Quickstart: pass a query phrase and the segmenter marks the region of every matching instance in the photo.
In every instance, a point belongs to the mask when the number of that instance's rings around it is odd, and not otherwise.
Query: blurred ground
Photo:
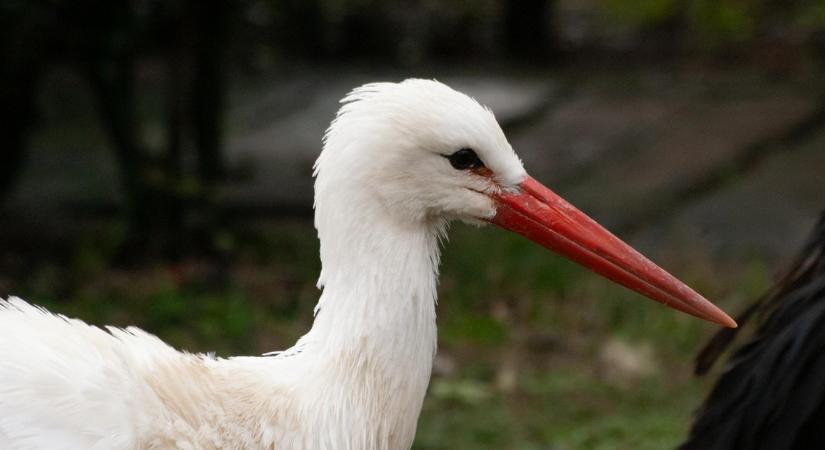
[[[530,172],[613,229],[634,231],[643,243],[679,239],[719,251],[723,257],[755,253],[769,259],[791,255],[822,206],[820,174],[825,172],[825,161],[819,148],[825,123],[815,80],[776,81],[745,71],[703,71],[632,71],[601,73],[518,73],[462,75],[447,72],[418,75],[439,78],[493,108]],[[338,107],[338,100],[352,87],[374,80],[399,80],[408,75],[391,72],[312,70],[304,68],[254,80],[237,80],[229,116],[230,136],[227,155],[234,179],[222,194],[228,209],[238,214],[311,214],[312,181],[311,168],[320,147],[320,139]],[[57,76],[52,87],[63,99],[55,105],[48,125],[35,137],[23,178],[10,202],[17,218],[47,213],[51,209],[112,210],[120,201],[114,163],[102,136],[72,130],[93,128],[91,105],[83,104],[83,94],[66,94],[66,86],[78,81]],[[151,127],[145,131],[150,142],[157,131]]]
[[[794,254],[825,203],[822,188],[825,169],[825,122],[816,79],[778,80],[744,70],[579,70],[560,72],[491,71],[473,75],[443,71],[415,75],[440,78],[492,107],[530,172],[730,311],[761,291],[785,259]],[[34,136],[24,175],[1,222],[3,247],[44,248],[46,239],[75,243],[60,254],[47,253],[32,261],[11,252],[3,252],[0,292],[12,292],[59,311],[98,323],[137,324],[178,346],[195,351],[217,350],[219,354],[257,353],[289,346],[308,326],[317,292],[313,286],[318,269],[317,245],[311,223],[311,166],[341,95],[365,81],[402,79],[407,73],[299,67],[251,80],[236,79],[231,98],[229,156],[233,182],[222,192],[228,212],[238,219],[237,231],[224,237],[234,256],[218,273],[194,260],[127,271],[107,269],[122,226],[113,216],[120,198],[111,154],[94,118],[82,84],[66,73],[49,78],[44,126]],[[701,400],[703,385],[689,376],[690,357],[713,327],[645,301],[499,230],[455,226],[445,253],[439,305],[440,349],[415,448],[620,449],[660,449],[674,446],[687,430],[691,411]],[[150,126],[144,131],[151,142],[160,132]]]

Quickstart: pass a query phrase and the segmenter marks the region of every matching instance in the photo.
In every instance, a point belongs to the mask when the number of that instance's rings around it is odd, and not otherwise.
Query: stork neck
[[[413,225],[401,223],[374,211],[369,220],[346,219],[335,221],[335,226],[325,227],[323,223],[317,222],[321,244],[322,271],[319,283],[324,289],[316,309],[316,318],[313,327],[313,338],[323,340],[324,344],[336,347],[355,344],[351,339],[357,339],[361,352],[365,343],[378,353],[387,352],[384,357],[392,358],[394,352],[424,351],[430,360],[435,348],[435,311],[437,271],[439,260],[438,226],[422,224]],[[344,213],[336,217],[348,217]]]
[[[324,411],[311,419],[313,433],[325,429],[325,434],[319,438],[335,447],[343,442],[350,442],[345,448],[382,449],[409,448],[414,438],[417,421],[429,381],[436,344],[435,310],[436,290],[436,274],[439,258],[439,229],[433,226],[406,226],[375,210],[358,209],[366,220],[352,215],[351,202],[316,203],[316,224],[321,242],[322,273],[318,283],[324,289],[316,309],[316,316],[312,330],[298,342],[304,360],[309,362],[305,371],[297,372],[308,394],[302,398],[308,405],[306,411]],[[312,445],[308,448],[319,448],[325,445]]]

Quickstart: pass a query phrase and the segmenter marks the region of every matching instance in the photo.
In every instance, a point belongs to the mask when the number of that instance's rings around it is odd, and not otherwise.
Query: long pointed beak
[[[708,321],[727,327],[735,328],[738,324],[724,312],[680,281],[662,269],[612,234],[575,207],[528,175],[521,185],[520,192],[499,194],[495,197],[498,203],[497,213],[490,221],[495,224],[519,234],[584,266],[619,284],[675,309]]]

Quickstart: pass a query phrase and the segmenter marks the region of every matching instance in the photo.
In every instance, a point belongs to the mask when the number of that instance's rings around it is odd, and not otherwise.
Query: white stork
[[[0,449],[337,449],[360,450],[407,449],[412,444],[436,349],[436,289],[440,244],[452,219],[478,224],[492,223],[520,234],[646,296],[687,313],[726,326],[736,326],[727,315],[526,174],[490,110],[437,81],[409,80],[399,83],[371,83],[355,89],[346,98],[326,134],[322,152],[315,165],[315,225],[319,234],[322,268],[318,284],[323,289],[312,328],[291,348],[271,356],[221,358],[178,351],[138,328],[100,328],[48,312],[14,297],[0,303]]]

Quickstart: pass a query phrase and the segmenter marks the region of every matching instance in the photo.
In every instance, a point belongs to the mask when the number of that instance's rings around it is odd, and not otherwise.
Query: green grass
[[[437,395],[440,381],[435,381],[425,404],[415,448],[426,449],[475,448],[482,449],[534,449],[547,448],[570,449],[659,449],[674,447],[686,433],[691,411],[701,397],[701,391],[695,382],[676,387],[661,379],[649,379],[631,387],[618,387],[607,381],[576,371],[561,369],[550,373],[534,372],[523,377],[520,393],[507,395],[488,391],[486,396],[475,394],[464,401],[458,396]],[[483,390],[483,386],[475,386],[476,390]]]
[[[702,400],[706,386],[689,375],[692,356],[714,327],[656,304],[605,281],[520,238],[491,228],[478,229],[456,225],[444,252],[438,311],[440,351],[455,367],[434,376],[420,421],[414,449],[671,449],[685,436],[692,412]],[[254,354],[287,347],[310,326],[318,293],[314,286],[319,268],[314,230],[308,222],[258,224],[230,241],[235,256],[227,281],[214,286],[207,271],[192,262],[173,267],[159,265],[126,272],[107,269],[118,233],[117,227],[81,240],[67,268],[43,263],[14,287],[14,292],[48,308],[98,324],[139,325],[177,347],[193,351],[216,351],[219,355]],[[650,373],[624,375],[605,365],[600,356],[607,342],[620,341],[632,349],[648,349],[655,366]],[[723,296],[741,301],[766,287],[767,273],[760,264],[745,264],[738,273],[740,290]],[[711,276],[717,271],[709,261],[693,258],[685,271],[691,281],[719,299]]]
[[[686,434],[692,412],[703,398],[702,384],[688,375],[692,356],[712,327],[662,307],[604,281],[518,237],[492,229],[475,230],[458,226],[444,256],[439,311],[440,345],[462,362],[454,375],[434,380],[424,406],[415,449],[658,449],[675,447]],[[615,380],[598,372],[598,353],[607,339],[618,339],[633,346],[651,346],[659,367],[655,374],[628,380]],[[503,390],[496,386],[497,369],[512,351],[520,354],[515,387]],[[519,340],[519,336],[551,332],[561,341],[549,352],[533,352]],[[758,270],[746,274],[752,283],[761,283]],[[495,313],[503,302],[509,313],[502,319]]]

